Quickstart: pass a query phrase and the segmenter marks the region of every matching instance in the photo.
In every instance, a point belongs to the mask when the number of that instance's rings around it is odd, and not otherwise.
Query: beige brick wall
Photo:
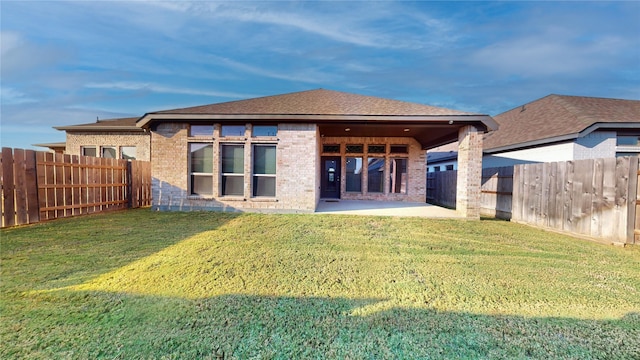
[[[482,172],[482,145],[483,147],[482,133],[472,126],[468,125],[459,130],[458,168],[457,179],[456,206],[456,210],[464,216],[470,219],[480,219],[481,180]]]
[[[426,152],[415,139],[407,137],[324,137],[321,144],[340,144],[341,174],[343,181],[341,181],[341,199],[350,200],[375,200],[417,202],[426,202]],[[377,158],[385,157],[384,180],[384,193],[369,193],[367,189],[368,175],[366,169],[366,161],[369,156]],[[390,193],[390,158],[407,158],[407,172],[408,178],[406,194]],[[362,188],[362,192],[346,192],[346,156],[363,157]],[[364,154],[345,154],[346,144],[364,145]],[[386,154],[368,154],[367,149],[368,144],[375,145],[386,145]],[[407,145],[409,154],[390,154],[390,145]],[[338,154],[322,154],[330,157]]]
[[[66,136],[66,153],[72,155],[81,155],[81,147],[86,146],[95,146],[99,156],[102,147],[107,146],[116,147],[118,159],[121,157],[121,146],[136,146],[136,158],[139,160],[149,161],[151,159],[150,152],[150,147],[151,137],[149,133],[141,132],[103,132],[99,133],[89,132],[73,132],[67,131]]]
[[[188,138],[188,123],[164,123],[157,126],[156,130],[152,132],[152,173],[153,207],[160,210],[208,210],[235,211],[314,212],[317,203],[319,187],[317,183],[318,135],[317,126],[312,124],[279,124],[277,138],[251,138],[251,124],[246,124],[246,132],[244,137],[230,138],[219,137],[220,125],[216,123],[213,138]],[[213,144],[213,174],[213,196],[208,197],[189,195],[188,142],[205,142]],[[256,198],[251,195],[253,144],[274,144],[276,148],[276,196],[272,198]],[[244,144],[244,174],[245,178],[244,195],[232,197],[221,196],[220,179],[220,146],[225,143]]]

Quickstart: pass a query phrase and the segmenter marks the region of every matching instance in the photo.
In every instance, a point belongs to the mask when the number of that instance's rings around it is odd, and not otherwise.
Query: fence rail
[[[534,225],[619,243],[631,243],[640,244],[640,173],[637,157],[617,157],[619,158],[593,159],[549,163],[527,164],[498,168],[482,169],[481,214]],[[457,171],[429,173],[427,177],[427,202],[455,208]]]
[[[66,155],[20,149],[2,148],[0,175],[2,182],[2,227],[28,224],[46,220],[125,208],[148,206],[151,202],[151,178],[149,162]]]

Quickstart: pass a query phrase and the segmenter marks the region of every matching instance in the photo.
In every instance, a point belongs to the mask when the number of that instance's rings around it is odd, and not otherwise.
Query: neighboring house
[[[500,125],[498,130],[485,134],[483,164],[484,168],[507,166],[518,164],[574,160],[594,158],[604,158],[629,155],[638,155],[640,151],[640,100],[630,100],[572,96],[550,95],[493,117]],[[450,165],[455,159],[455,145],[428,150],[428,171],[433,171],[436,166]]]
[[[60,154],[64,154],[66,149],[66,142],[56,142],[54,143],[47,143],[33,144],[34,146],[50,148],[49,149],[51,152]]]
[[[53,127],[66,132],[65,154],[125,159],[150,160],[150,133],[136,126],[137,117],[132,118],[124,118],[99,120],[93,123],[65,126]],[[35,145],[40,146],[46,146],[53,150],[50,144]]]
[[[458,143],[457,141],[452,143],[443,145],[433,149],[427,151],[427,172],[435,172],[453,170],[457,170]]]
[[[137,121],[137,126],[151,132],[153,208],[161,210],[193,210],[313,212],[321,199],[344,199],[426,202],[426,149],[459,139],[462,145],[460,168],[468,170],[469,181],[459,181],[459,211],[471,218],[479,218],[479,180],[473,176],[481,166],[482,133],[497,128],[491,116],[380,98],[321,89],[172,110],[147,113]]]

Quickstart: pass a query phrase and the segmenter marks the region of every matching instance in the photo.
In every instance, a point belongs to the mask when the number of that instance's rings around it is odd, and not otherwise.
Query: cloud
[[[156,6],[168,11],[188,14],[195,17],[216,20],[224,20],[234,23],[242,22],[288,28],[317,36],[329,40],[358,46],[385,49],[412,49],[441,44],[454,38],[452,28],[445,22],[425,14],[417,14],[415,9],[402,7],[399,3],[388,4],[384,3],[369,3],[364,8],[360,2],[353,4],[341,3],[342,11],[335,11],[335,3],[302,3],[298,6],[294,3],[280,3],[276,6],[272,3],[263,3],[227,2],[223,3],[195,2],[168,3],[163,2],[149,2],[148,4]]]
[[[286,71],[269,70],[274,67],[258,66],[252,65],[224,57],[213,55],[209,55],[210,59],[229,68],[245,73],[270,78],[290,81],[311,83],[316,84],[329,82],[337,80],[337,76],[327,73],[323,73],[316,70],[309,66],[297,71],[292,70]]]
[[[0,98],[2,105],[7,105],[22,104],[27,103],[36,102],[36,100],[27,96],[27,95],[22,92],[12,88],[6,87],[0,87]]]
[[[21,33],[12,31],[0,31],[0,50],[2,62],[1,72],[4,79],[11,78],[21,78],[25,73],[31,75],[34,70],[39,71],[43,69],[50,68],[69,56],[68,52],[60,48],[48,45],[37,45],[28,41]]]
[[[475,64],[505,73],[526,76],[534,76],[577,73],[593,70],[608,63],[613,55],[625,47],[623,39],[612,37],[598,39],[586,44],[582,44],[574,40],[555,37],[550,34],[546,36],[535,36],[513,39],[489,45],[475,52],[469,57]]]
[[[140,82],[136,82],[116,81],[118,82],[95,83],[93,82],[85,84],[84,87],[98,89],[123,90],[137,91],[144,90],[159,93],[193,95],[197,95],[228,98],[241,99],[255,97],[256,95],[251,94],[220,91],[203,90],[160,85],[158,84]]]

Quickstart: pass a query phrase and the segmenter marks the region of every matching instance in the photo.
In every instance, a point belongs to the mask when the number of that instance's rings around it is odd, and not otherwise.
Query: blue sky
[[[108,118],[142,115],[146,112],[321,88],[377,96],[494,115],[552,93],[570,95],[640,99],[640,2],[416,2],[394,1],[364,2],[249,1],[221,2],[84,1],[0,1],[1,31],[1,146],[30,148],[33,143],[64,141],[64,132],[53,130],[51,126],[85,123]]]

